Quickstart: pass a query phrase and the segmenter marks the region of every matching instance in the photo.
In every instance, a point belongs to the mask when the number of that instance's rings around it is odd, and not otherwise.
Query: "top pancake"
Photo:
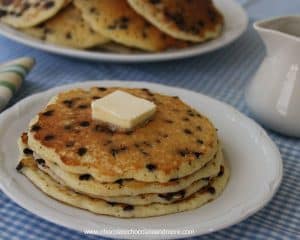
[[[35,26],[44,21],[50,18],[56,14],[60,10],[65,6],[71,2],[70,0],[9,0],[11,1],[0,0],[0,9],[1,9],[0,13],[1,21],[14,27],[19,28],[25,28]]]
[[[155,27],[150,24],[133,10],[128,4],[126,0],[75,0],[74,2],[77,7],[82,11],[83,17],[91,26],[94,30],[104,36],[124,45],[131,47],[134,47],[148,51],[158,51],[174,47],[185,46],[185,43],[174,39],[166,35]]]
[[[193,173],[202,167],[213,158],[217,151],[218,147],[216,130],[210,121],[177,98],[153,93],[146,89],[104,88],[93,88],[88,91],[78,89],[60,94],[51,101],[44,111],[31,121],[28,136],[28,146],[43,159],[55,162],[66,171],[83,174],[90,174],[97,180],[103,182],[113,182],[120,179],[133,179],[148,182],[167,182],[174,178],[180,178]],[[129,133],[114,133],[103,127],[97,122],[92,120],[90,104],[92,100],[106,95],[116,90],[121,90],[154,102],[157,106],[157,111],[151,121]]]
[[[202,42],[217,37],[221,32],[224,21],[222,16],[214,6],[212,0],[127,0],[133,9],[162,31],[175,38],[197,42]]]

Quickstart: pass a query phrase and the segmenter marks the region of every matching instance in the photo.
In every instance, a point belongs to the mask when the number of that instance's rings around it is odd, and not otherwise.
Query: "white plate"
[[[184,49],[158,53],[121,54],[116,53],[88,51],[72,49],[46,43],[40,40],[33,38],[5,25],[0,23],[0,34],[1,34],[11,39],[26,45],[46,51],[67,56],[89,60],[100,61],[123,62],[140,62],[159,61],[177,59],[189,57],[202,54],[222,47],[234,41],[244,32],[247,27],[248,21],[247,15],[243,8],[234,0],[214,0],[215,4],[222,12],[225,18],[225,28],[223,34],[220,38],[192,47]]]
[[[79,83],[56,88],[28,97],[0,115],[0,187],[7,195],[21,206],[35,214],[50,221],[66,227],[80,231],[90,229],[99,231],[103,229],[175,229],[179,230],[186,229],[193,230],[193,235],[200,235],[219,230],[239,222],[262,208],[273,196],[280,184],[282,176],[282,162],[279,151],[261,127],[251,120],[228,105],[201,94],[187,90],[156,84],[141,82],[109,81],[95,81],[93,82]],[[219,136],[224,146],[226,158],[229,162],[231,167],[231,178],[223,194],[216,200],[200,208],[190,211],[164,216],[141,219],[122,219],[106,216],[97,215],[65,205],[48,197],[36,188],[22,175],[16,172],[15,168],[17,164],[18,153],[16,141],[19,136],[26,128],[30,120],[48,101],[54,95],[63,90],[78,87],[87,88],[93,86],[117,86],[147,88],[170,95],[176,95],[209,117],[219,129]],[[185,235],[172,235],[162,234],[160,235],[142,235],[151,239],[158,239],[179,238]],[[123,238],[140,238],[141,235],[113,235],[109,233],[101,233],[105,236]]]

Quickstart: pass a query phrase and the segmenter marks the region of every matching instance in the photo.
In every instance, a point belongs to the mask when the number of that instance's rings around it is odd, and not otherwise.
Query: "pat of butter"
[[[125,92],[118,90],[100,99],[92,101],[92,119],[99,120],[108,124],[110,124],[119,128],[129,130],[133,128],[137,125],[141,124],[146,121],[155,113],[156,109],[156,105],[150,101],[137,97]]]

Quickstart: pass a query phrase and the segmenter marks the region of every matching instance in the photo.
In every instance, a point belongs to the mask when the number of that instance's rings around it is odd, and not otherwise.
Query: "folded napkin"
[[[0,65],[0,111],[4,109],[4,108],[13,96],[19,89],[21,85],[27,74],[28,74],[35,64],[35,60],[33,58],[25,57],[24,58],[20,58]]]

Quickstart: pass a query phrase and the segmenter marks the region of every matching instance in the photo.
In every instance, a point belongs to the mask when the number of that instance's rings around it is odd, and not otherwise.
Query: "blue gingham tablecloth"
[[[106,63],[92,63],[49,54],[15,43],[3,37],[0,37],[0,62],[26,55],[33,56],[37,59],[37,66],[24,84],[18,96],[13,99],[11,105],[29,95],[56,86],[81,81],[96,79],[110,79],[141,80],[166,84],[194,90],[211,96],[232,105],[241,111],[251,116],[244,102],[244,92],[246,83],[250,80],[263,58],[265,53],[264,47],[258,36],[249,24],[247,32],[237,41],[225,48],[206,55],[184,60],[160,63],[136,64],[131,65]],[[284,172],[283,181],[279,190],[271,202],[263,209],[243,222],[224,230],[200,237],[198,239],[300,239],[300,140],[285,137],[270,131],[268,132],[279,148],[283,158],[284,166]],[[105,239],[100,237],[92,236],[64,228],[46,221],[21,208],[8,198],[4,193],[0,191],[0,240],[21,239],[70,239],[74,240],[85,239]],[[247,6],[247,10],[252,21],[277,15],[300,14],[300,0],[249,0]]]

